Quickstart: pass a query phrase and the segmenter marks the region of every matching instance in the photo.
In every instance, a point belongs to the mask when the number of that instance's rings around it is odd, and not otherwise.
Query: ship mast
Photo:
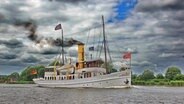
[[[102,18],[103,32],[103,43],[104,47],[105,59],[105,63],[104,63],[106,70],[107,75],[109,72],[107,65],[107,56],[106,47],[107,49],[106,44],[106,40],[105,33],[105,29],[104,16],[102,14]]]
[[[61,45],[62,43],[62,63],[64,66],[64,50],[63,46],[64,48],[63,36],[63,28],[61,28],[62,41]]]

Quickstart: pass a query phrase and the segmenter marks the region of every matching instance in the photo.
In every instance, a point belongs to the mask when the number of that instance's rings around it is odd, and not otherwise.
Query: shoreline
[[[184,87],[184,85],[171,84],[167,85],[169,84],[162,85],[156,84],[150,84],[152,85],[148,84],[132,84],[130,88],[135,88],[135,86],[141,86],[152,87],[156,86],[154,87]],[[0,83],[0,85],[5,84],[9,85],[18,84],[22,85],[27,84],[31,84],[35,85],[35,83],[31,81],[25,82],[27,81],[23,82],[18,82],[4,83]]]
[[[136,85],[147,86],[163,86],[176,87],[184,87],[184,81],[182,80],[178,80],[164,81],[157,81],[157,82],[152,80],[148,81],[139,80],[135,81],[132,81],[132,85]]]
[[[0,83],[1,84],[36,84],[32,81],[17,81],[13,82],[8,82]]]

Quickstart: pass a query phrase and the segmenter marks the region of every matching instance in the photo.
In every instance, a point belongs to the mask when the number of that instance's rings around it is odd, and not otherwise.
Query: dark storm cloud
[[[21,6],[28,6],[28,7],[30,6],[24,3],[26,2],[15,2],[11,3],[3,3],[5,4],[1,5],[0,16],[0,23],[5,23],[14,25],[12,24],[18,19],[24,19],[29,18],[29,13],[25,12],[21,10],[20,9]]]
[[[60,52],[53,50],[46,50],[41,53],[47,55],[54,54],[58,54]]]
[[[0,40],[0,44],[2,44],[8,47],[9,48],[14,48],[23,47],[24,46],[22,42],[16,39],[11,39],[9,40]]]
[[[49,55],[55,54],[59,54],[59,50],[55,48],[50,48],[46,49],[42,49],[41,51],[32,50],[29,50],[28,53],[38,54]]]
[[[18,56],[14,53],[8,52],[0,52],[0,59],[14,59]]]
[[[184,9],[184,4],[183,0],[165,0],[161,1],[155,0],[157,1],[142,0],[143,1],[139,0],[139,2],[143,2],[138,4],[138,8],[136,9],[137,11],[146,12],[155,12],[169,10],[175,10],[173,11],[178,10]]]
[[[4,18],[4,16],[1,12],[0,14],[0,20],[1,22]]]
[[[21,61],[25,63],[35,63],[39,62],[39,59],[37,57],[30,55],[27,56],[22,58]]]
[[[28,36],[28,38],[32,40],[32,41],[36,41],[37,40],[37,36],[36,32],[37,26],[35,22],[31,20],[29,21],[24,21],[26,22],[17,20],[14,24],[16,26],[23,26],[24,28],[30,32]]]
[[[64,2],[69,3],[76,3],[88,1],[89,0],[49,0],[52,1]]]

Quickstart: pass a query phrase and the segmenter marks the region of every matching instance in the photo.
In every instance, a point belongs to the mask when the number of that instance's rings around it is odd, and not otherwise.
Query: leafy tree
[[[24,81],[32,81],[33,78],[40,77],[44,75],[44,69],[45,67],[41,65],[36,65],[38,66],[30,66],[26,68],[21,72],[20,79]],[[33,74],[33,71],[37,71],[35,72]]]
[[[0,83],[3,83],[7,81],[8,80],[8,76],[6,75],[0,75]]]
[[[160,73],[156,75],[156,78],[159,79],[164,79],[164,76]]]
[[[140,77],[141,80],[147,80],[154,79],[155,78],[154,73],[153,71],[146,69],[148,70],[144,70],[144,71]]]
[[[181,70],[177,67],[169,67],[166,72],[165,75],[166,78],[170,80],[173,80],[174,78],[177,74],[181,74]]]
[[[174,80],[184,80],[184,75],[182,74],[176,74],[178,75],[174,76]]]
[[[40,77],[44,77],[45,68],[40,68],[38,71],[38,76]]]
[[[137,74],[132,74],[132,76],[131,76],[133,80],[137,79],[138,75],[137,77]]]
[[[19,76],[20,77],[18,72],[14,72],[7,77],[11,78],[13,80],[19,80]]]
[[[26,67],[21,73],[20,76],[20,80],[27,81],[28,79],[27,80],[28,73],[28,69],[31,67],[30,66]]]
[[[138,75],[136,79],[139,80],[143,79],[142,78],[142,75]]]

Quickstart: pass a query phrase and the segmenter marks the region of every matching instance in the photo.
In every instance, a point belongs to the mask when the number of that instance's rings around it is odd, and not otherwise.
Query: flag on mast
[[[61,24],[59,24],[55,27],[55,31],[56,30],[62,29],[62,28]]]
[[[37,74],[37,70],[36,69],[32,69],[31,71],[31,75],[33,75]]]
[[[89,46],[89,51],[94,51],[94,46],[90,47]]]
[[[131,52],[126,52],[125,54],[124,52],[123,59],[131,59]]]

